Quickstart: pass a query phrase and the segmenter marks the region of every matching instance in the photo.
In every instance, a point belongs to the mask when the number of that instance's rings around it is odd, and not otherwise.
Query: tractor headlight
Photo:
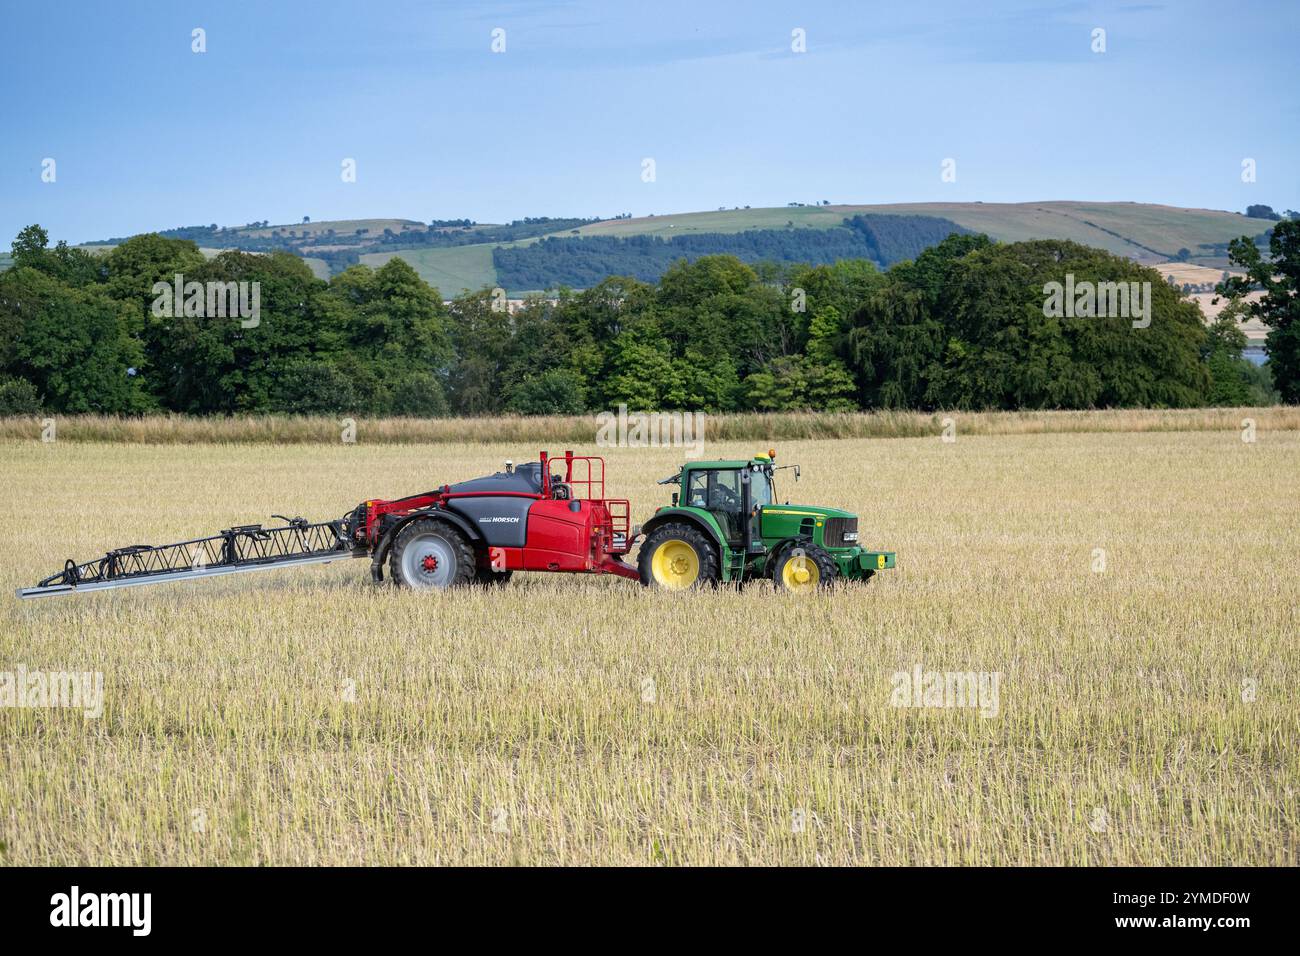
[[[857,531],[845,531],[842,536],[842,539],[846,542],[856,542],[858,539],[858,535]]]

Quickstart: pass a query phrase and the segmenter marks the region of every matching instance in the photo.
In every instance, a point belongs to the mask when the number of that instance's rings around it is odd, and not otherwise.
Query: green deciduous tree
[[[583,387],[574,374],[564,368],[553,368],[523,379],[512,391],[509,406],[511,411],[527,415],[580,414],[586,407]]]
[[[505,371],[509,356],[512,328],[511,318],[506,310],[493,308],[494,298],[490,289],[461,296],[453,301],[450,311],[451,336],[456,358],[450,377],[450,399],[457,414],[470,415],[497,414],[504,409],[507,401]]]
[[[46,409],[62,412],[130,413],[148,410],[154,405],[136,373],[144,358],[139,338],[140,316],[130,305],[111,299],[97,287],[75,288],[46,273],[25,265],[0,274],[0,336],[7,366],[0,371],[32,383]]]
[[[361,398],[353,382],[342,370],[324,361],[307,358],[298,358],[277,365],[274,380],[270,387],[266,407],[269,411],[297,414],[332,414],[358,411],[361,405]]]
[[[890,269],[888,287],[870,296],[852,318],[848,337],[865,404],[891,407],[1036,408],[1114,406],[1189,406],[1202,402],[1209,379],[1199,351],[1204,334],[1198,309],[1149,270],[1102,251],[1055,239],[996,246],[983,237],[958,236],[924,252],[916,261]],[[1145,328],[1134,328],[1130,315],[1053,317],[1045,308],[1045,283],[1064,282],[1069,274],[1079,283],[1150,283],[1151,322]]]
[[[40,397],[34,385],[25,379],[12,377],[0,377],[0,416],[37,414],[41,409]]]
[[[163,379],[160,388],[170,406],[186,412],[249,412],[270,409],[284,389],[276,380],[292,364],[328,351],[320,324],[316,299],[324,286],[300,258],[286,253],[260,255],[228,250],[186,274],[186,279],[198,282],[235,282],[258,283],[260,312],[255,325],[238,317],[187,316],[174,309],[172,316],[148,314],[151,340],[160,343],[154,375]]]
[[[392,413],[399,416],[418,417],[426,418],[448,416],[449,408],[440,377],[432,372],[416,372],[407,374],[396,381],[392,391]]]
[[[1243,300],[1252,287],[1263,288],[1263,297],[1246,305],[1249,314],[1269,327],[1265,345],[1274,384],[1283,401],[1289,404],[1300,403],[1300,220],[1288,219],[1275,225],[1269,240],[1269,256],[1265,259],[1257,245],[1246,236],[1230,242],[1229,255],[1232,263],[1245,269],[1247,275],[1231,277],[1217,286],[1217,292],[1235,300]]]
[[[1244,361],[1227,328],[1205,332],[1197,306],[1148,270],[1102,251],[1056,240],[997,245],[984,236],[952,235],[882,273],[867,259],[816,265],[742,261],[729,254],[670,262],[657,285],[619,276],[508,312],[497,289],[466,293],[447,305],[401,257],[376,269],[356,264],[323,282],[292,254],[229,250],[208,261],[190,238],[134,236],[103,256],[50,243],[39,225],[24,230],[13,243],[15,266],[0,279],[0,381],[9,407],[31,408],[31,398],[53,410],[133,411],[154,406],[206,415],[264,411],[416,415],[581,412],[627,405],[637,410],[834,410],[861,407],[1069,408],[1268,400],[1270,370],[1295,383],[1300,359],[1294,315],[1295,240],[1284,222],[1275,229],[1273,255],[1238,286],[1264,285],[1271,361],[1263,370]],[[1150,324],[1136,329],[1127,315],[1071,316],[1044,309],[1044,284],[1070,276],[1079,283],[1151,283]],[[171,284],[177,274],[186,282],[258,284],[259,320],[154,311],[155,283]]]
[[[678,369],[674,367],[669,343],[648,320],[621,332],[611,345],[605,398],[610,407],[623,403],[633,410],[682,409],[683,391]]]

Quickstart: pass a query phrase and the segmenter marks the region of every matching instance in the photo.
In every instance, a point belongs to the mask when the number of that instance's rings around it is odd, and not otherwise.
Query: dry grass
[[[1179,286],[1185,283],[1198,285],[1219,283],[1225,270],[1236,276],[1244,274],[1239,268],[1217,269],[1191,263],[1165,262],[1153,266],[1163,277],[1172,277]],[[1207,323],[1216,319],[1229,303],[1228,299],[1211,292],[1189,294],[1188,298],[1197,303]],[[1268,327],[1256,318],[1237,323],[1244,333],[1252,340],[1261,340],[1267,337]],[[1265,295],[1262,291],[1246,293],[1245,299],[1250,302],[1259,301]]]
[[[419,595],[370,587],[363,562],[33,602],[0,597],[0,666],[103,671],[106,709],[98,721],[62,710],[0,709],[0,842],[6,863],[410,863],[1297,864],[1299,517],[1295,504],[1300,434],[1261,426],[1257,444],[1243,444],[1231,412],[1222,431],[1037,434],[1029,415],[1020,434],[901,440],[800,441],[777,444],[782,461],[803,463],[805,480],[781,494],[859,510],[866,542],[897,549],[901,565],[869,585],[800,601],[764,587],[667,597],[615,579],[523,575],[502,591]],[[537,443],[345,446],[100,445],[11,441],[0,446],[0,470],[10,502],[0,584],[15,588],[111,545],[170,540],[283,511],[333,517],[366,496],[393,496],[493,470],[502,458],[530,458]],[[890,707],[891,674],[913,668],[1002,672],[999,715]],[[609,470],[642,517],[666,496],[654,483],[680,461],[671,449],[613,451]],[[716,443],[707,455],[748,454],[754,444]],[[1107,551],[1106,573],[1091,571],[1094,548]],[[1242,700],[1245,679],[1258,683],[1254,701]]]
[[[1189,293],[1188,298],[1198,304],[1207,323],[1214,321],[1229,304],[1229,300],[1214,293]],[[1259,319],[1248,318],[1237,322],[1238,327],[1256,344],[1262,344],[1269,332],[1269,327]],[[1265,294],[1261,291],[1247,293],[1245,298],[1249,303],[1261,300]]]
[[[1154,265],[1153,268],[1163,277],[1172,277],[1180,286],[1185,283],[1198,284],[1217,284],[1221,279],[1225,271],[1233,275],[1245,275],[1241,268],[1217,269],[1193,263],[1171,261]]]
[[[58,441],[148,444],[341,444],[344,421],[353,421],[356,445],[397,444],[523,443],[530,447],[544,442],[594,443],[598,427],[596,415],[539,417],[346,419],[324,416],[279,416],[197,417],[178,415],[135,417],[80,415],[53,418]],[[865,413],[760,413],[704,416],[707,441],[774,441],[858,438],[913,438],[940,435],[945,419],[952,418],[966,435],[1015,435],[1061,433],[1189,431],[1222,431],[1240,428],[1243,418],[1252,418],[1262,430],[1300,430],[1300,406],[1277,406],[1269,408],[1167,409],[1130,409],[1091,411],[947,412],[878,411]],[[0,442],[40,439],[47,418],[28,416],[0,418]]]

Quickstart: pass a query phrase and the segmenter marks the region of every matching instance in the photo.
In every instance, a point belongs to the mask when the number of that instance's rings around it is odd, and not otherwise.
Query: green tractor
[[[839,509],[778,503],[775,492],[775,451],[746,460],[725,460],[687,463],[679,473],[658,482],[678,486],[670,506],[660,507],[639,531],[644,535],[637,563],[642,585],[678,589],[769,577],[778,589],[802,592],[830,586],[837,578],[866,582],[879,570],[895,567],[894,552],[865,550],[858,541],[858,516]],[[792,469],[797,481],[800,472],[797,465],[781,467]]]

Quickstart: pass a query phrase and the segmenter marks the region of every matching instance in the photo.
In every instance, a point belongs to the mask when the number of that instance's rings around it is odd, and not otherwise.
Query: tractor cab
[[[743,549],[748,553],[762,553],[761,534],[761,509],[774,501],[772,460],[770,456],[757,456],[753,459],[706,462],[685,465],[680,475],[681,495],[686,506],[706,511],[715,518],[729,546]]]

